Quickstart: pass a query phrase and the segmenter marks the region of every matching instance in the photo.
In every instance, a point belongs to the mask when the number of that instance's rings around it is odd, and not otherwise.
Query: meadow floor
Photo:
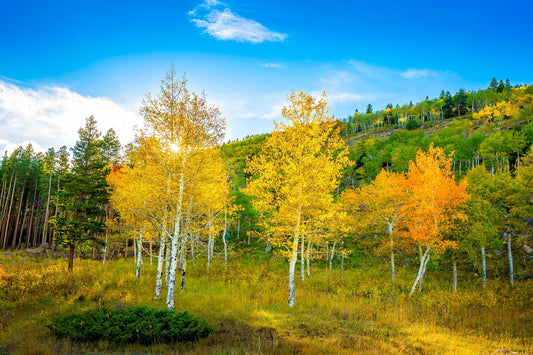
[[[135,345],[121,346],[106,342],[79,344],[56,339],[46,327],[54,316],[83,311],[101,306],[145,305],[164,308],[165,300],[153,300],[156,266],[151,266],[145,258],[140,281],[135,279],[133,259],[111,261],[104,264],[90,260],[76,260],[73,275],[66,275],[66,260],[50,260],[28,257],[23,254],[1,252],[0,257],[0,354],[41,354],[106,353],[253,354],[347,354],[370,353],[441,354],[489,354],[501,348],[525,354],[533,354],[533,281],[518,282],[512,290],[504,280],[491,280],[484,290],[477,282],[461,282],[457,293],[452,292],[448,273],[429,272],[424,283],[424,291],[411,297],[406,296],[416,273],[414,268],[400,268],[398,278],[391,283],[387,265],[362,267],[345,271],[343,277],[336,269],[330,274],[321,266],[313,268],[311,278],[296,283],[296,306],[292,309],[287,307],[287,264],[274,258],[266,260],[231,260],[227,272],[221,262],[215,262],[207,272],[204,261],[189,265],[185,291],[176,295],[176,310],[186,310],[207,320],[214,330],[211,336],[196,342],[146,346]]]

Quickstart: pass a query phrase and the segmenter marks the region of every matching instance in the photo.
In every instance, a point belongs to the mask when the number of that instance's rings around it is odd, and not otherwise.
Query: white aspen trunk
[[[247,244],[250,245],[250,237],[251,223],[249,219],[248,221],[248,227],[247,240]]]
[[[453,292],[456,292],[457,290],[457,265],[456,260],[453,260]]]
[[[425,266],[426,260],[426,258],[429,259],[429,255],[430,247],[428,246],[426,250],[422,256],[420,261],[420,265],[418,273],[409,295],[410,296],[413,294],[416,287],[421,280]]]
[[[511,286],[515,285],[514,284],[514,277],[513,262],[512,251],[511,238],[511,234],[508,229],[507,237],[508,257],[509,262],[510,280]]]
[[[429,252],[426,258],[424,263],[422,272],[421,277],[419,281],[419,290],[422,291],[423,280],[424,280],[426,269],[428,263],[430,258],[430,255]]]
[[[212,217],[211,210],[208,211],[209,223],[209,229],[207,251],[207,271],[209,271],[211,262],[212,252],[212,242],[213,238],[212,229]]]
[[[341,244],[341,269],[340,273],[341,277],[343,276],[344,268],[344,257],[345,257],[343,248],[343,244]]]
[[[299,230],[301,218],[301,212],[300,207],[298,210],[296,228],[294,238],[292,245],[292,253],[291,258],[289,264],[289,285],[288,290],[289,288],[288,306],[292,308],[295,304],[295,267],[297,259],[298,250],[299,242]]]
[[[141,266],[142,260],[142,246],[143,234],[143,230],[142,227],[139,234],[139,238],[137,242],[137,256],[136,275],[136,279],[140,279]]]
[[[137,240],[135,237],[133,240],[134,257],[134,263],[138,262],[137,261]]]
[[[170,239],[165,234],[165,259],[164,257],[165,263],[165,276],[164,281],[165,279],[165,285],[168,285],[168,281],[169,277],[171,250],[170,245]]]
[[[486,265],[485,248],[483,247],[481,248],[482,260],[482,282],[484,288],[486,284]]]
[[[176,210],[176,215],[174,225],[174,232],[171,239],[171,247],[170,266],[168,282],[168,290],[166,302],[166,305],[169,310],[174,310],[174,295],[176,283],[177,260],[178,248],[178,244],[181,232],[180,228],[181,226],[181,216],[182,204],[184,185],[184,163],[182,166],[180,173],[180,181],[178,199]]]
[[[330,274],[332,271],[332,264],[334,256],[335,250],[336,242],[334,242],[332,247],[330,259],[329,257],[329,270],[328,270]]]
[[[305,245],[304,236],[302,236],[300,245],[301,247],[300,253],[301,269],[301,280],[304,281],[305,279],[305,265],[304,260],[305,262],[304,247]]]
[[[182,246],[180,253],[181,274],[180,291],[180,293],[183,293],[185,284],[186,270],[187,259],[186,248],[186,240],[184,240]]]
[[[207,270],[209,270],[211,261],[211,255],[212,241],[213,237],[210,231],[209,236],[208,243],[207,260]]]
[[[153,266],[153,258],[152,253],[153,255],[152,246],[152,241],[149,242],[150,259],[150,266]]]
[[[391,249],[391,273],[392,281],[394,281],[396,275],[395,272],[395,265],[394,254],[393,235],[392,237],[393,230],[393,226],[389,226],[390,245]]]
[[[237,230],[237,239],[240,240],[240,233],[241,217],[239,213],[238,217]]]
[[[310,265],[310,259],[311,245],[309,240],[308,239],[307,251],[306,255],[307,255],[306,259],[307,269],[307,278],[310,278],[311,274]]]
[[[227,211],[226,209],[224,216],[224,221],[225,219],[224,225],[223,238],[224,250],[224,254],[225,270],[227,270],[228,264],[227,245],[226,234],[227,236],[227,224],[228,226],[227,219]]]
[[[165,238],[164,234],[161,235],[160,244],[158,258],[158,263],[156,277],[156,283],[154,295],[154,299],[160,299],[161,295],[162,282],[163,276],[163,266],[165,251]]]

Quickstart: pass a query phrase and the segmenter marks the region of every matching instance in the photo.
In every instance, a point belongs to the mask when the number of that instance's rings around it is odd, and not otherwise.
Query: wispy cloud
[[[438,72],[426,69],[408,69],[404,71],[399,73],[402,77],[409,79],[415,79],[427,77],[437,77],[441,74]]]
[[[415,79],[434,78],[441,78],[453,76],[455,75],[450,72],[443,72],[427,69],[410,68],[403,70],[397,70],[367,63],[360,61],[351,60],[347,62],[357,74],[375,78],[399,78],[417,80]]]
[[[92,114],[98,122],[99,129],[105,131],[110,128],[115,129],[122,143],[126,143],[133,138],[133,127],[141,123],[140,117],[108,98],[84,96],[65,88],[57,87],[49,87],[36,90],[0,80],[0,151],[11,150],[20,145],[26,145],[31,142],[37,150],[46,149],[50,147],[58,147],[63,145],[72,146],[78,138],[77,130],[85,124],[85,118]]]
[[[233,12],[222,3],[216,0],[207,0],[188,13],[192,21],[198,27],[204,29],[204,32],[220,40],[233,40],[238,42],[261,43],[266,41],[281,42],[287,38],[286,34],[281,33],[270,30],[258,22],[253,20],[247,19]]]
[[[265,63],[261,64],[261,67],[270,68],[278,69],[279,68],[283,68],[284,66],[283,64],[277,63]]]

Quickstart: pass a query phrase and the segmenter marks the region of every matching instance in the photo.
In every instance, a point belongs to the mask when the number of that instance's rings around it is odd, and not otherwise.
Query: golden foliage
[[[288,96],[289,104],[282,109],[282,115],[288,123],[277,123],[271,137],[266,140],[262,153],[249,161],[247,172],[253,176],[248,182],[247,193],[256,197],[255,206],[262,213],[267,231],[266,234],[271,244],[293,250],[295,239],[311,233],[311,225],[304,222],[318,215],[320,210],[327,211],[332,203],[332,193],[336,188],[343,168],[350,164],[347,155],[348,151],[336,128],[336,122],[332,116],[328,116],[327,99],[325,94],[318,100],[302,92],[298,94],[293,92]]]
[[[454,220],[467,217],[457,209],[458,205],[467,200],[470,196],[466,191],[466,179],[456,185],[452,169],[452,159],[446,156],[442,148],[436,148],[431,145],[426,153],[419,149],[415,161],[410,163],[406,183],[407,198],[406,202],[402,207],[402,214],[406,221],[406,230],[401,234],[423,245],[443,250],[447,247],[455,247],[455,242],[444,240],[447,231],[451,228]]]

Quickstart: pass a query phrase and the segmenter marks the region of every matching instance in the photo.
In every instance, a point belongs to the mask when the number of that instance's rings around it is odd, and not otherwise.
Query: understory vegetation
[[[83,353],[88,352],[219,354],[258,353],[282,354],[305,353],[366,353],[370,352],[427,353],[490,353],[500,348],[525,353],[532,352],[533,297],[530,280],[517,282],[512,289],[506,279],[494,279],[484,288],[480,288],[481,280],[464,265],[460,265],[458,292],[452,292],[451,271],[446,267],[428,266],[434,269],[424,280],[424,292],[410,297],[406,295],[417,265],[398,267],[396,280],[391,281],[388,267],[381,258],[356,254],[348,257],[342,277],[338,265],[329,273],[325,262],[312,263],[312,277],[302,281],[297,279],[296,304],[293,309],[286,306],[286,283],[287,263],[273,254],[243,254],[231,259],[227,271],[222,260],[213,260],[209,272],[205,271],[205,260],[199,259],[188,270],[189,275],[187,288],[176,296],[176,312],[187,311],[204,319],[213,330],[212,334],[195,342],[164,344],[118,344],[110,339],[81,343],[55,337],[47,327],[55,317],[81,313],[104,307],[115,309],[142,306],[161,308],[165,306],[164,299],[153,300],[155,266],[150,267],[148,259],[144,260],[145,277],[137,280],[134,273],[135,261],[130,258],[109,261],[105,264],[91,260],[76,260],[73,274],[64,274],[64,259],[34,258],[18,252],[0,255],[0,353],[47,354]]]

